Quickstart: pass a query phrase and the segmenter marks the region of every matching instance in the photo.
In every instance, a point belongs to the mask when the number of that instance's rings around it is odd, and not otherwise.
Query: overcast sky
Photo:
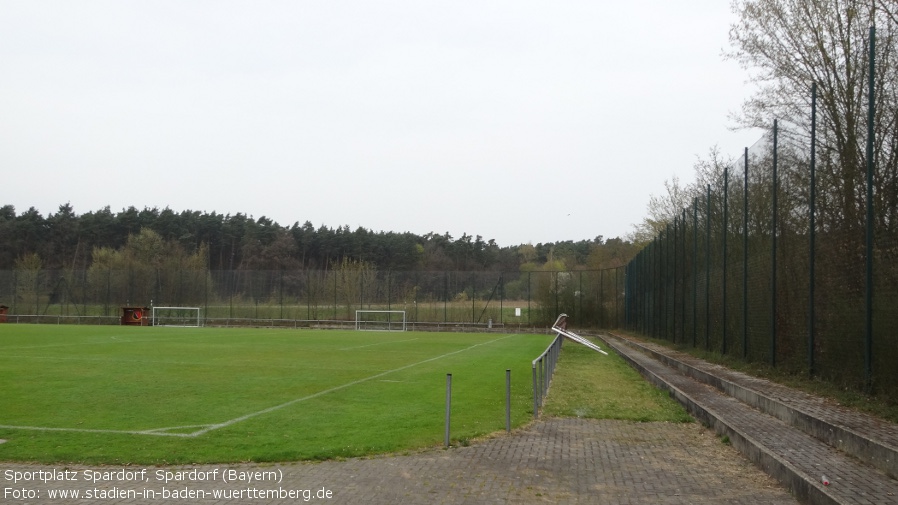
[[[0,204],[13,204],[19,214],[34,206],[46,217],[68,201],[78,215],[110,206],[114,213],[130,206],[265,216],[285,226],[301,223],[400,232],[480,235],[504,245],[625,236],[644,218],[650,194],[663,194],[663,182],[675,175],[690,183],[695,159],[717,144],[724,154],[735,156],[762,135],[756,131],[732,132],[729,117],[750,93],[746,72],[721,56],[733,16],[724,0],[602,2],[454,0],[185,1],[0,1]]]

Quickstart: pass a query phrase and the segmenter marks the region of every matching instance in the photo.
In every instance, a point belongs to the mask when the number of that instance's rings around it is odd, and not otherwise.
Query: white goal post
[[[152,316],[151,325],[156,326],[189,327],[198,327],[202,326],[201,311],[200,307],[152,307]]]
[[[356,310],[356,330],[367,331],[406,331],[406,311],[402,310]]]

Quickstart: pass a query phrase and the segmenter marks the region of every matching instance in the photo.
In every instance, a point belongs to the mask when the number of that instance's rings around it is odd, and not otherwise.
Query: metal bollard
[[[450,442],[450,422],[451,400],[451,389],[452,373],[446,375],[446,398],[445,421],[445,446],[449,448]]]
[[[506,369],[506,431],[509,432],[511,431],[511,369]]]

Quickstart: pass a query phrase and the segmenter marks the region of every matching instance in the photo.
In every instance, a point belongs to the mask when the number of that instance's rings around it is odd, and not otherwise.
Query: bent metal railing
[[[551,380],[553,374],[560,354],[562,343],[564,338],[561,334],[557,334],[555,338],[542,354],[532,361],[533,404],[533,410],[534,418],[538,418],[540,409],[547,394]]]
[[[556,337],[546,350],[532,362],[533,398],[534,406],[533,410],[535,419],[539,414],[539,409],[542,405],[548,390],[560,353],[563,340],[567,338],[598,352],[602,354],[607,355],[599,346],[585,338],[567,329],[568,314],[562,313],[557,318],[551,329],[556,333]]]

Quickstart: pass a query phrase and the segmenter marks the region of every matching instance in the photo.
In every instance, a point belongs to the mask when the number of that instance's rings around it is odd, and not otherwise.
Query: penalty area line
[[[515,335],[506,335],[506,336],[480,343],[455,351],[390,370],[383,372],[361,379],[337,386],[258,411],[254,412],[216,424],[210,424],[206,428],[187,434],[188,437],[197,437],[211,431],[223,428],[266,414],[279,410],[304,401],[312,399],[359,384],[366,382],[400,371],[467,351],[477,347],[489,344],[511,337]]]

